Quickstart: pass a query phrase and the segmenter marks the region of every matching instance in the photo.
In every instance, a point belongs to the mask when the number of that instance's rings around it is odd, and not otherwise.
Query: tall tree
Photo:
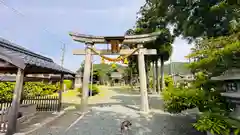
[[[228,0],[147,0],[145,5],[141,8],[149,14],[154,14],[154,19],[161,22],[165,26],[170,25],[173,27],[174,33],[177,36],[181,35],[186,38],[190,40],[190,41],[199,37],[205,36],[210,37],[215,37],[229,34],[236,31],[240,29],[240,11],[239,4],[232,2]]]
[[[171,45],[174,39],[174,38],[171,34],[169,29],[166,28],[166,25],[157,19],[156,12],[153,12],[148,6],[144,6],[140,9],[139,14],[140,17],[137,20],[136,25],[134,29],[130,29],[125,33],[128,34],[134,34],[136,35],[150,33],[158,31],[161,31],[161,33],[157,39],[158,40],[149,43],[145,43],[144,46],[145,48],[150,49],[156,49],[157,51],[157,55],[155,56],[146,56],[146,65],[150,65],[151,62],[155,62],[156,63],[160,58],[162,62],[163,63],[168,60],[172,52],[172,45]],[[147,71],[146,71],[148,74],[149,68],[151,66],[147,66]],[[157,71],[158,69],[158,64],[156,67]],[[157,91],[159,87],[160,86],[157,86]],[[158,75],[157,77],[157,81],[159,81],[158,79]],[[135,64],[137,60],[135,59]],[[160,72],[163,73],[163,72],[164,71]],[[158,83],[157,83],[158,85],[160,84]]]
[[[240,68],[240,63],[239,65],[240,59],[240,32],[236,33],[235,33],[228,36],[221,36],[217,38],[213,38],[209,39],[206,38],[197,42],[195,46],[192,50],[192,53],[187,56],[187,57],[196,60],[190,64],[190,68],[195,72],[199,72],[200,71],[204,73],[209,77],[213,76],[217,76],[219,75],[227,69],[230,68]]]

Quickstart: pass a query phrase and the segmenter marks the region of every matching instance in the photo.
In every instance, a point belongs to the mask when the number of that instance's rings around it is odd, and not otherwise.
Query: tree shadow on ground
[[[116,92],[120,94],[126,94],[135,95],[139,95],[140,91],[139,89],[125,88],[118,86],[120,87],[111,87],[107,89],[110,90],[111,90]]]
[[[130,88],[118,87],[112,87],[108,89],[116,92],[120,94],[126,94],[135,95],[139,95],[140,93],[140,88],[134,88],[128,87]],[[150,94],[151,95],[153,90],[151,88],[148,92],[148,94]]]
[[[198,132],[193,128],[192,123],[197,120],[189,115],[172,115],[168,113],[156,112],[151,113],[149,118],[143,116],[138,113],[140,104],[140,94],[129,94],[129,92],[125,93],[120,89],[113,88],[111,89],[119,93],[115,95],[110,98],[115,100],[117,102],[93,104],[89,104],[89,110],[93,110],[85,116],[74,126],[68,131],[63,134],[72,135],[82,134],[85,135],[119,135],[120,131],[120,126],[121,122],[125,120],[129,120],[132,122],[133,126],[128,135],[205,135],[205,133]],[[149,96],[149,101],[151,109],[163,110],[163,102],[160,97],[156,96]],[[69,106],[75,106],[76,110],[80,110],[80,104],[70,103],[65,103],[62,105],[66,107]]]
[[[115,96],[111,97],[111,98],[116,100],[120,102],[122,104],[128,105],[131,106],[133,105],[134,106],[140,107],[141,99],[141,97],[139,96],[123,95],[119,95]],[[148,98],[149,100],[149,108],[152,109],[157,109],[164,110],[163,104],[163,100],[158,97],[150,97]]]
[[[131,90],[127,91],[125,91],[120,88],[111,88],[108,90],[110,90],[114,91],[118,93],[116,96],[112,96],[111,99],[114,99],[118,101],[122,104],[124,104],[130,106],[134,105],[135,106],[140,107],[141,99],[141,97],[139,93],[133,92],[133,93],[132,95]],[[157,109],[164,110],[163,105],[163,100],[159,97],[161,96],[149,94],[148,98],[149,100],[149,105],[150,109]]]
[[[177,116],[173,116],[168,114],[154,113],[147,117],[143,115],[138,114],[135,110],[125,107],[118,103],[105,103],[101,104],[94,104],[90,105],[91,111],[88,113],[80,120],[68,130],[65,129],[70,126],[70,122],[69,124],[65,122],[72,118],[70,117],[75,117],[75,121],[77,119],[72,112],[64,119],[56,120],[55,124],[51,123],[42,128],[38,130],[39,135],[49,135],[50,132],[53,135],[120,135],[120,126],[122,121],[127,120],[131,121],[133,125],[127,135],[205,135],[205,133],[198,132],[193,128],[191,123],[195,122],[195,119],[189,116],[183,115]],[[64,103],[63,107],[75,106],[77,108],[73,111],[80,110],[80,104],[68,103]],[[56,127],[56,123],[61,127]]]
[[[121,123],[125,120],[130,120],[133,124],[130,131],[129,130],[128,135],[205,135],[205,133],[198,132],[192,127],[191,123],[196,121],[189,116],[173,116],[166,114],[155,113],[150,117],[146,117],[136,113],[136,111],[128,108],[122,107],[121,105],[117,105],[106,106],[106,103],[104,107],[96,106],[92,106],[92,112],[89,113],[66,133],[64,134],[73,135],[77,134],[92,135],[120,135],[120,127]]]

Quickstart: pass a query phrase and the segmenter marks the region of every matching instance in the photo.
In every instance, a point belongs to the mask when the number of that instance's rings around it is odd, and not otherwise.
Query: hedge
[[[67,90],[71,89],[72,87],[72,81],[70,80],[64,80],[63,82],[66,86]]]
[[[170,87],[163,90],[162,94],[164,102],[164,107],[166,111],[173,113],[179,113],[184,110],[194,108],[198,106],[198,105],[203,103],[204,91],[199,89],[193,88],[188,88],[180,87],[178,88],[174,87]]]
[[[164,76],[164,80],[165,84],[166,87],[170,87],[173,86],[174,82],[173,84],[173,80],[171,76]],[[152,88],[153,88],[153,77],[149,78],[149,87]]]
[[[91,85],[89,85],[89,97],[90,95],[91,90],[92,92],[93,97],[94,96],[100,93],[100,91],[97,85],[92,85],[92,91],[91,89]],[[78,88],[78,90],[77,88],[78,92],[82,93],[82,88]]]
[[[22,98],[27,97],[25,96],[30,96],[32,97],[37,96],[41,96],[50,95],[59,90],[59,86],[51,84],[47,84],[40,82],[25,82],[24,87],[24,89],[22,93]],[[0,82],[0,101],[2,102],[11,101],[13,96],[14,86],[15,88],[15,82]]]

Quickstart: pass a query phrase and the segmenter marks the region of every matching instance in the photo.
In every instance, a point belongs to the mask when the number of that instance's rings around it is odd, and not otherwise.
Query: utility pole
[[[64,63],[64,58],[66,49],[66,45],[64,43],[62,49],[61,47],[62,52],[61,61],[61,67],[63,67]]]
[[[65,53],[66,49],[66,46],[63,42],[63,47],[61,48],[62,52],[61,61],[61,68],[63,68],[64,62]],[[60,90],[62,91],[63,90],[65,92],[65,88],[64,84],[59,84],[64,86],[62,86],[63,89]],[[58,95],[61,96],[63,95]],[[62,83],[63,83],[63,82],[62,81]]]

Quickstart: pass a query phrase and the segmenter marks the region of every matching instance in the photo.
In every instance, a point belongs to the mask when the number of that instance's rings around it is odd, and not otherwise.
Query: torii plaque
[[[87,49],[83,50],[78,50],[80,49],[73,50],[73,54],[76,55],[85,55],[85,62],[84,67],[83,82],[82,89],[81,108],[84,113],[88,110],[88,86],[90,77],[91,59],[91,51],[95,52],[96,53],[92,55],[138,55],[138,64],[140,81],[141,101],[141,106],[140,111],[143,113],[148,113],[149,111],[148,95],[147,91],[146,74],[144,55],[156,55],[156,52],[157,53],[155,49],[147,49],[143,48],[143,44],[147,42],[150,42],[156,40],[157,38],[161,33],[162,32],[155,32],[153,33],[140,35],[128,36],[94,36],[75,33],[70,33],[70,35],[73,39],[74,40],[78,42],[85,43]],[[111,45],[111,51],[107,50],[94,50],[92,47],[96,44],[107,44],[110,43]],[[138,49],[120,49],[120,44],[128,45],[131,44],[137,44]]]

